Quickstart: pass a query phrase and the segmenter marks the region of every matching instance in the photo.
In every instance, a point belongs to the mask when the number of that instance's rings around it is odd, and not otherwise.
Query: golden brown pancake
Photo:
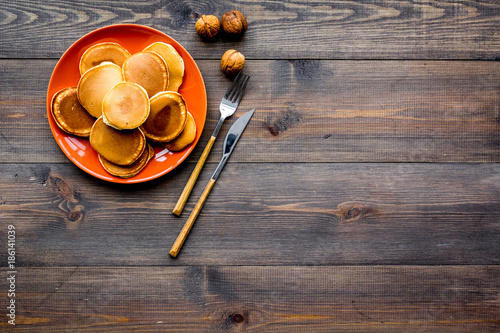
[[[180,135],[185,126],[187,118],[187,108],[184,99],[179,93],[173,92],[168,92],[164,91],[157,94],[150,99],[150,113],[147,119],[143,124],[141,128],[148,139],[157,142],[168,142]]]
[[[168,80],[168,85],[165,90],[169,91],[173,91],[177,92],[183,81],[184,73],[185,68],[183,59],[177,51],[172,45],[162,42],[155,42],[148,46],[142,51],[150,51],[155,52],[161,56],[164,60],[167,66],[169,75]]]
[[[98,155],[100,163],[107,172],[115,176],[122,178],[130,178],[136,175],[141,171],[142,171],[154,155],[154,151],[151,145],[147,144],[147,148],[135,162],[128,166],[121,166],[113,163],[105,159],[100,155]]]
[[[51,113],[56,123],[60,129],[69,134],[84,137],[88,137],[95,120],[80,104],[77,97],[77,87],[67,87],[55,93],[51,102]]]
[[[149,97],[153,96],[157,93],[165,90],[168,84],[168,69],[162,57],[156,53],[147,51],[149,52],[140,52],[134,54],[124,62],[122,69],[124,81],[137,83],[143,87],[148,93]]]
[[[101,116],[93,125],[90,136],[90,143],[92,147],[97,153],[110,162],[120,165],[129,165],[135,162],[142,154],[146,146],[146,140],[144,135],[139,128],[131,130],[117,130],[105,124]]]
[[[96,44],[88,48],[84,53],[80,59],[79,66],[80,74],[84,73],[89,69],[98,65],[104,62],[111,62],[116,64],[121,67],[126,59],[130,58],[130,54],[124,47],[117,43],[109,42],[105,42]]]
[[[110,89],[103,99],[102,108],[103,119],[106,124],[120,130],[127,129],[133,129],[142,125],[149,115],[150,107],[149,99],[147,93],[144,88],[137,84],[129,82],[120,82]]]
[[[80,103],[90,114],[96,118],[100,117],[102,114],[102,101],[107,92],[118,83],[123,81],[121,71],[121,67],[112,63],[106,62],[92,68],[85,72],[80,78],[77,89],[78,95],[78,99]]]
[[[196,136],[196,124],[192,115],[188,111],[186,124],[184,129],[178,137],[169,142],[161,144],[166,148],[171,151],[181,151],[195,140]]]

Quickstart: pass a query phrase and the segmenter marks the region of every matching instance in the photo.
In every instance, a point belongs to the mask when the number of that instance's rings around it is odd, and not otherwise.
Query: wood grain
[[[289,164],[235,163],[230,159],[214,187],[178,257],[170,259],[168,252],[213,172],[202,173],[186,206],[184,218],[173,216],[171,211],[192,169],[182,167],[158,180],[143,184],[126,186],[105,183],[85,174],[71,164],[0,164],[1,201],[0,239],[6,239],[7,224],[14,224],[18,233],[18,266],[100,266],[227,265],[357,265],[380,264],[403,265],[500,264],[500,180],[500,164]],[[0,257],[1,266],[5,266],[6,257]]]
[[[241,162],[500,162],[500,75],[500,62],[450,61],[268,61],[261,61],[248,61],[246,71],[252,76],[247,91],[235,116],[228,119],[221,130],[221,136],[225,134],[235,118],[252,108],[258,109],[231,159]],[[0,97],[2,109],[0,116],[0,156],[2,162],[68,162],[55,142],[48,125],[45,100],[46,88],[55,62],[51,60],[0,60],[2,79],[0,83]],[[221,74],[218,61],[198,61],[207,88],[208,102],[207,122],[200,143],[188,161],[195,163],[219,119],[218,105],[230,81]],[[220,160],[222,145],[216,143],[207,161],[213,163]]]
[[[16,327],[8,327],[4,322],[0,323],[3,332],[31,331],[36,327],[37,332],[77,331],[82,332],[238,332],[243,331],[274,332],[429,332],[496,332],[500,326],[500,305],[498,297],[500,268],[496,266],[385,266],[289,267],[242,266],[234,267],[212,266],[187,266],[183,267],[109,267],[19,268],[17,275],[19,290],[16,296],[18,307]],[[7,290],[7,279],[0,279],[0,289]],[[3,309],[7,298],[1,297],[0,303]]]
[[[78,0],[31,1],[1,0],[0,9],[0,245],[7,239],[7,225],[16,226],[16,327],[6,324],[7,296],[0,297],[0,332],[313,332],[500,332],[500,61],[500,4],[498,0],[397,1],[389,0],[318,1],[249,1]],[[182,44],[195,59],[204,78],[208,99],[207,121],[199,144],[181,166],[157,180],[135,185],[110,184],[87,175],[68,160],[56,144],[47,122],[46,93],[51,73],[61,55],[77,39],[98,28],[119,23],[143,24],[166,33]],[[220,56],[231,47],[246,55],[245,71],[253,76],[237,113],[226,121],[221,131],[222,137],[238,116],[255,107],[256,113],[213,189],[177,259],[169,256],[169,250],[221,157],[223,140],[216,142],[180,219],[170,213],[219,119],[218,103],[231,81],[220,72]],[[232,8],[244,12],[250,27],[239,41],[222,35],[212,43],[202,40],[193,29],[199,14],[221,15]],[[0,292],[9,290],[6,249],[0,251]]]
[[[15,0],[3,0],[0,6],[2,13],[0,18],[1,36],[6,43],[0,43],[0,58],[58,58],[76,40],[92,30],[112,24],[129,23],[146,25],[163,31],[181,43],[195,58],[220,59],[225,50],[236,47],[249,59],[497,59],[500,45],[500,38],[497,32],[500,21],[500,5],[496,0],[432,1],[419,2],[378,0],[362,0],[326,2],[295,1],[277,2],[246,1],[236,4],[214,1],[98,1],[94,0],[76,1],[53,1],[30,6]],[[226,11],[236,8],[247,16],[249,27],[242,40],[235,41],[222,37],[216,42],[208,43],[200,39],[193,29],[199,14],[213,14],[219,17]]]

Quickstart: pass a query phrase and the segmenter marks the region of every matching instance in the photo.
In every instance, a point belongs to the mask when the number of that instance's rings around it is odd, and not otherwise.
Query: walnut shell
[[[222,27],[225,32],[230,35],[240,35],[244,33],[248,28],[248,24],[246,19],[242,13],[237,10],[232,10],[223,14],[221,21]]]
[[[218,33],[220,29],[220,24],[219,20],[216,16],[212,15],[202,15],[197,21],[195,25],[196,30],[199,35],[205,38],[209,38],[210,39],[215,37]]]
[[[243,54],[236,50],[232,49],[226,51],[223,55],[221,59],[221,68],[225,75],[229,76],[233,76],[243,69],[245,62],[245,58]]]

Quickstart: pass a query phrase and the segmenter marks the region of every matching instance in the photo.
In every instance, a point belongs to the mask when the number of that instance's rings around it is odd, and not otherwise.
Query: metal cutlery
[[[230,128],[225,138],[224,144],[223,155],[218,165],[209,182],[205,188],[200,198],[177,238],[169,253],[171,256],[176,257],[187,236],[190,231],[208,196],[234,148],[254,113],[255,108],[238,118]]]
[[[206,146],[191,175],[178,200],[173,210],[173,214],[180,216],[180,215],[204,164],[213,146],[215,140],[220,130],[225,119],[234,114],[241,100],[246,88],[250,76],[242,72],[240,72],[236,77],[226,92],[219,106],[220,114],[220,118]]]

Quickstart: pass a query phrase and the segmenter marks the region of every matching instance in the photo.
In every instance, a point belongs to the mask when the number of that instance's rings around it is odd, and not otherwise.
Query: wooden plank
[[[444,61],[247,61],[247,71],[253,76],[236,116],[252,108],[258,109],[238,146],[244,146],[234,152],[233,160],[242,162],[500,162],[500,94],[498,94],[500,62]],[[55,62],[51,60],[1,60],[0,100],[2,104],[0,119],[1,142],[0,155],[2,162],[67,162],[66,158],[55,142],[48,126],[46,110],[46,88]],[[189,161],[196,161],[219,118],[218,105],[230,81],[221,74],[218,61],[198,61],[207,88],[208,102],[207,123],[199,146]],[[217,142],[208,162],[216,162],[221,154],[222,140]],[[232,118],[225,123],[221,133],[222,137],[236,117]]]
[[[219,59],[225,50],[238,47],[249,59],[473,59],[497,59],[500,40],[497,32],[500,21],[500,6],[496,0],[432,1],[418,2],[379,0],[329,1],[313,2],[303,0],[290,2],[272,2],[250,1],[234,4],[211,1],[198,2],[184,1],[154,2],[84,0],[75,3],[60,0],[29,6],[15,0],[3,0],[1,5],[3,26],[2,37],[4,42],[0,44],[0,58],[57,58],[76,40],[92,30],[112,24],[129,23],[146,25],[163,31],[181,43],[195,58]],[[242,40],[233,41],[222,38],[213,43],[203,42],[195,32],[194,26],[199,14],[213,14],[221,17],[224,12],[235,8],[244,13],[249,23],[249,28]]]
[[[245,330],[254,330],[260,332],[419,332],[428,331],[451,332],[497,332],[500,327],[499,278],[500,270],[499,266],[389,266],[284,267],[242,266],[230,267],[206,266],[187,266],[183,267],[97,267],[19,268],[16,277],[16,327],[10,327],[2,317],[2,332],[30,331],[45,332],[76,331],[81,332],[128,332],[132,331],[151,332],[239,332]],[[7,279],[0,279],[1,290],[8,290]],[[2,296],[0,303],[5,312],[7,298]],[[2,268],[2,276],[6,276],[6,271]]]
[[[125,186],[101,182],[85,174],[70,164],[0,164],[1,203],[0,208],[0,239],[6,239],[7,225],[13,224],[18,232],[18,266],[96,266],[135,265],[140,266],[189,265],[302,265],[414,264],[429,265],[454,264],[500,264],[500,164],[289,164],[235,163],[231,158],[218,180],[179,255],[176,259],[169,257],[168,252],[212,173],[215,165],[208,165],[202,173],[180,219],[170,213],[194,165],[183,166],[158,180],[143,184]],[[2,267],[6,257],[0,257]]]

